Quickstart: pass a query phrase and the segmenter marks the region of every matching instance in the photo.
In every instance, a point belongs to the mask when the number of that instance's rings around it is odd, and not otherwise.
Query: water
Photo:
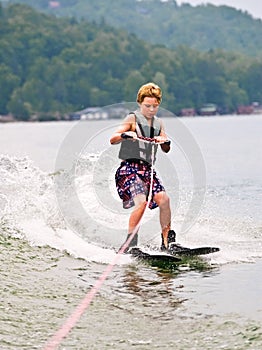
[[[177,270],[164,271],[134,261],[128,256],[121,257],[90,306],[58,349],[171,349],[261,349],[262,291],[261,273],[262,263],[261,184],[262,116],[165,119],[166,129],[172,141],[172,152],[166,156],[159,152],[156,166],[172,199],[173,216],[172,221],[180,243],[191,246],[208,245],[220,246],[220,252],[203,257],[204,263],[212,268],[201,271],[183,267]],[[129,213],[122,209],[114,187],[114,172],[118,164],[116,146],[109,146],[108,140],[118,121],[95,122],[19,123],[0,125],[0,253],[1,265],[0,348],[4,350],[15,349],[41,349],[86,295],[115,256],[115,250],[123,241]],[[158,210],[146,213],[140,233],[140,245],[155,247],[160,243]]]

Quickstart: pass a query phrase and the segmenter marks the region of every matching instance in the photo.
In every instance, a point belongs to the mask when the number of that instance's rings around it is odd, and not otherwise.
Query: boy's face
[[[145,117],[150,119],[156,114],[159,107],[159,104],[156,98],[154,97],[145,97],[143,101],[140,105],[141,112]]]

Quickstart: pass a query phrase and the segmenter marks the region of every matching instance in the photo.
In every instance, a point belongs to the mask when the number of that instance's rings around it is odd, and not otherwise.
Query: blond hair
[[[160,105],[162,98],[162,93],[161,88],[157,85],[153,83],[150,82],[141,86],[137,94],[137,101],[138,103],[142,103],[145,97],[155,97]]]

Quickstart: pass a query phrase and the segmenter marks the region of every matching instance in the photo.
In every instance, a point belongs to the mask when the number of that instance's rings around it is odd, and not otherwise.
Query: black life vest
[[[148,163],[152,164],[152,147],[155,147],[155,151],[154,153],[156,156],[157,145],[155,145],[138,140],[134,141],[128,139],[122,141],[119,153],[119,158],[123,160],[133,159],[146,161]],[[152,122],[152,126],[150,127],[145,117],[141,113],[140,111],[136,111],[129,114],[135,114],[136,123],[136,127],[135,131],[138,137],[148,137],[152,138],[155,136],[159,136],[161,131],[161,125],[159,119],[155,116],[153,117]],[[155,162],[155,156],[154,159]]]

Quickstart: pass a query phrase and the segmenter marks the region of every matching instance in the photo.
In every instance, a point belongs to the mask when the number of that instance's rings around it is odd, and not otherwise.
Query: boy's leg
[[[170,242],[175,242],[175,232],[171,230],[171,215],[170,200],[166,192],[162,191],[160,192],[155,194],[154,199],[154,201],[158,204],[160,212],[160,223],[162,231],[162,242],[161,249],[167,249]]]
[[[147,204],[146,200],[146,196],[142,194],[138,195],[134,197],[135,206],[130,216],[129,221],[128,232],[126,240],[122,246],[121,246],[120,250],[127,241],[127,239],[128,241],[133,233],[133,237],[129,243],[129,245],[125,248],[124,253],[128,252],[129,247],[132,247],[137,246],[138,236],[138,232],[141,220]]]

